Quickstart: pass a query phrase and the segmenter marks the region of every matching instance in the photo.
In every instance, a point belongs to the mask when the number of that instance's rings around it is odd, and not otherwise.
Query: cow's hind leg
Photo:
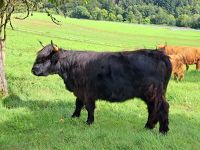
[[[196,65],[196,70],[200,71],[200,61],[199,59]]]
[[[148,111],[148,118],[147,122],[145,126],[145,128],[152,129],[153,129],[158,121],[158,117],[155,107],[155,102],[149,102],[147,103]]]
[[[189,67],[188,63],[187,65],[186,63],[186,71],[188,71]]]
[[[174,80],[177,81],[178,79],[178,73],[176,72],[174,72],[173,76],[174,74]]]
[[[169,123],[168,119],[169,109],[169,105],[167,101],[163,98],[164,99],[161,99],[158,103],[157,109],[158,113],[158,118],[160,126],[159,129],[160,132],[165,134],[166,133],[167,133],[169,129],[168,126]]]
[[[163,85],[157,86],[150,85],[148,89],[146,94],[145,94],[146,99],[145,102],[147,103],[149,116],[148,115],[148,120],[145,126],[146,128],[153,129],[158,121],[159,121],[160,126],[159,131],[162,133],[167,133],[169,129],[168,127],[169,121],[168,122],[169,105],[166,101],[165,99]]]
[[[87,112],[88,112],[88,116],[87,121],[86,121],[88,125],[92,124],[94,121],[94,113],[95,105],[95,101],[90,101],[85,104]]]
[[[72,116],[73,118],[76,117],[80,117],[80,114],[82,109],[84,105],[82,101],[78,98],[76,100],[76,105],[75,103],[76,107],[75,105],[75,110]]]

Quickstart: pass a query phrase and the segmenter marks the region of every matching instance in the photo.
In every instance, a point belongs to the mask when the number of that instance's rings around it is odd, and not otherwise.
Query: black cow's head
[[[60,49],[54,45],[52,41],[51,40],[51,44],[44,46],[43,49],[38,52],[35,62],[32,68],[32,73],[37,76],[46,76],[50,74],[54,74],[58,72],[57,71],[59,66],[58,59],[59,61],[59,53]]]

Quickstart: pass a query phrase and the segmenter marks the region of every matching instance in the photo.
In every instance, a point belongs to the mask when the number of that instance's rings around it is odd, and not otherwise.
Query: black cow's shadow
[[[4,107],[11,110],[13,109],[24,108],[29,110],[33,113],[31,114],[37,114],[41,113],[44,111],[54,111],[54,114],[59,114],[60,117],[65,118],[72,119],[71,116],[74,110],[75,106],[75,99],[74,97],[74,101],[70,101],[56,100],[57,101],[49,100],[24,100],[22,99],[18,96],[14,94],[12,94],[4,99],[3,99],[2,103]],[[112,103],[108,102],[102,102],[106,104],[100,105],[100,108],[97,107],[96,109],[97,109],[100,111],[95,112],[95,114],[98,113],[102,116],[101,117],[103,119],[105,118],[103,116],[109,114],[114,117],[116,116],[116,121],[121,114],[121,112],[116,110],[119,110],[117,109],[115,110],[112,106]],[[86,122],[87,116],[87,112],[85,108],[82,109],[81,114],[83,114],[83,118],[81,115],[82,120],[85,120]],[[136,120],[140,120],[139,117],[137,118],[137,114],[133,114],[134,116],[132,117],[136,118]],[[117,105],[123,105],[122,103],[118,103]],[[99,110],[100,109],[102,109],[103,106],[103,109],[103,111]],[[112,107],[112,109],[111,111],[109,107]],[[95,102],[98,104],[99,102],[100,101]],[[145,109],[145,113],[147,113],[146,111]],[[105,107],[104,107],[105,105],[107,106]],[[123,112],[124,114],[126,113],[124,112]],[[128,117],[131,118],[131,116]]]
[[[76,100],[67,102],[62,100],[56,100],[56,102],[44,100],[27,100],[27,101],[20,98],[19,96],[13,94],[3,100],[2,102],[4,107],[10,110],[19,109],[19,108],[23,108],[31,112],[31,115],[22,114],[18,119],[24,121],[23,117],[29,120],[35,120],[37,117],[37,122],[32,123],[35,124],[40,124],[40,122],[42,122],[48,126],[48,124],[51,120],[51,118],[56,120],[59,121],[59,120],[64,118],[65,122],[65,125],[69,126],[74,128],[75,126],[78,128],[77,130],[81,128],[81,126],[85,127],[89,129],[89,127],[86,123],[87,116],[87,112],[84,107],[81,113],[81,117],[79,118],[71,118],[71,116],[74,110],[75,105],[75,101]],[[127,120],[128,123],[132,122],[137,121],[137,123],[141,124],[141,126],[138,126],[138,129],[143,130],[147,119],[147,116],[143,118],[139,117],[136,113],[132,112],[130,117],[130,114],[126,112],[120,112],[116,107],[116,109],[110,105],[108,101],[108,105],[110,106],[107,106],[107,102],[102,105],[100,103],[100,107],[97,106],[97,108],[95,112],[95,122],[93,126],[101,126],[102,129],[115,124],[119,120],[121,116],[123,118],[120,119],[124,120],[124,124]],[[45,120],[48,122],[44,122],[44,118],[48,118]],[[120,103],[116,105],[122,105],[124,104]],[[109,117],[113,118],[110,121]],[[145,113],[148,114],[147,113],[146,109],[144,113]],[[8,122],[4,124],[9,124],[9,121]],[[112,107],[111,111],[110,107]],[[52,115],[51,117],[48,115]],[[12,118],[11,120],[10,122],[12,122]],[[54,130],[54,128],[51,129]]]
[[[51,108],[56,108],[61,107],[72,108],[74,107],[74,103],[70,102],[65,102],[61,100],[58,100],[55,102],[44,100],[26,100],[28,101],[23,100],[18,96],[14,94],[11,94],[11,95],[3,99],[3,102],[2,102],[4,106],[5,107],[9,109],[19,108],[20,107],[24,107],[28,108],[32,111],[35,112],[33,111],[38,111],[38,109],[42,109],[40,110]]]

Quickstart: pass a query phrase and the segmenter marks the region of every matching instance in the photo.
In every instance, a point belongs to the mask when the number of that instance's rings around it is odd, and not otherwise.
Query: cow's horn
[[[53,41],[51,39],[51,44],[53,48],[53,51],[58,52],[59,50],[59,48],[53,44]]]
[[[42,47],[45,47],[41,41],[39,39],[38,41]]]

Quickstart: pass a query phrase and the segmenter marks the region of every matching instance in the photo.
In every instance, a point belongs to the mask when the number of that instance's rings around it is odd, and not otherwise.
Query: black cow
[[[51,43],[39,51],[35,62],[32,69],[32,73],[37,76],[46,76],[52,74],[57,74],[64,80],[67,90],[73,92],[76,97],[76,107],[72,117],[79,117],[83,106],[85,106],[88,113],[87,124],[93,123],[94,117],[95,101],[98,99],[106,100],[112,102],[122,102],[135,97],[140,98],[147,104],[148,110],[148,120],[145,126],[146,128],[153,129],[158,121],[160,125],[159,131],[165,134],[168,130],[168,120],[169,104],[165,99],[165,95],[169,79],[170,79],[172,68],[168,57],[160,51],[146,49],[124,52],[100,52],[78,51],[66,50],[60,49]]]

